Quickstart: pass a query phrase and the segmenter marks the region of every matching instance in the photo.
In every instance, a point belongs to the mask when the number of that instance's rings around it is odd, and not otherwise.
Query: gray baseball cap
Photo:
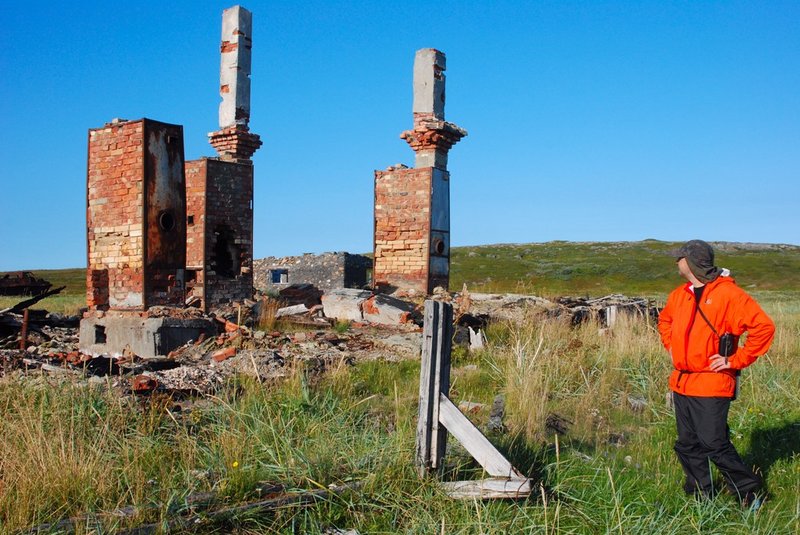
[[[710,282],[716,279],[723,270],[714,265],[714,259],[715,257],[713,248],[704,240],[691,240],[682,245],[679,249],[671,251],[668,254],[676,259],[685,258],[691,271],[697,279],[704,283]]]

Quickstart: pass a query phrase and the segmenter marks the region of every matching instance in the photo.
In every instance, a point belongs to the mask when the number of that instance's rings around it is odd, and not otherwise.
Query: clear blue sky
[[[431,46],[447,53],[447,119],[468,130],[470,135],[450,151],[452,235],[453,245],[560,240],[706,239],[800,244],[800,1],[769,2],[340,2],[330,1],[243,3],[253,14],[252,128],[265,142],[255,157],[255,257],[341,250],[364,253],[372,248],[373,171],[399,162],[413,166],[413,151],[397,136],[411,125],[411,83],[414,52]],[[4,2],[0,58],[0,155],[0,270],[85,266],[85,187],[87,131],[117,117],[133,119],[144,117],[183,125],[187,159],[214,155],[205,135],[217,128],[220,16],[228,2]]]

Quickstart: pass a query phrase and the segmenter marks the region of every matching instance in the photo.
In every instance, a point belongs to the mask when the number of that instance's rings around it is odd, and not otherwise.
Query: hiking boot
[[[767,498],[766,493],[757,491],[749,491],[744,494],[741,499],[741,506],[745,509],[752,513],[758,512],[763,505]]]

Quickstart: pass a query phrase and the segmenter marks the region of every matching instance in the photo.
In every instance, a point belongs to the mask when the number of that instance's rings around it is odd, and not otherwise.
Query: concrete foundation
[[[192,340],[197,340],[203,332],[207,336],[216,336],[216,329],[213,320],[202,318],[189,319],[165,317],[93,317],[82,319],[80,325],[80,351],[87,354],[98,355],[121,356],[125,353],[132,353],[140,357],[151,357],[166,356],[173,350]]]

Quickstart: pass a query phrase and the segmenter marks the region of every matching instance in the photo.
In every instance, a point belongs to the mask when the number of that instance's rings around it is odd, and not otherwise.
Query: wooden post
[[[452,305],[442,302],[427,300],[424,307],[424,326],[420,378],[419,413],[416,440],[416,461],[418,473],[423,476],[432,470],[438,469],[445,451],[447,431],[439,421],[439,393],[448,394],[450,383],[450,359],[452,336]]]
[[[448,430],[480,464],[491,478],[482,480],[445,483],[444,488],[452,497],[464,499],[479,498],[524,498],[531,493],[530,480],[520,473],[458,409],[449,398],[453,312],[452,305],[442,302],[427,300],[424,307],[424,322],[420,377],[419,415],[416,437],[416,450],[415,461],[420,478],[440,468],[445,451]]]

